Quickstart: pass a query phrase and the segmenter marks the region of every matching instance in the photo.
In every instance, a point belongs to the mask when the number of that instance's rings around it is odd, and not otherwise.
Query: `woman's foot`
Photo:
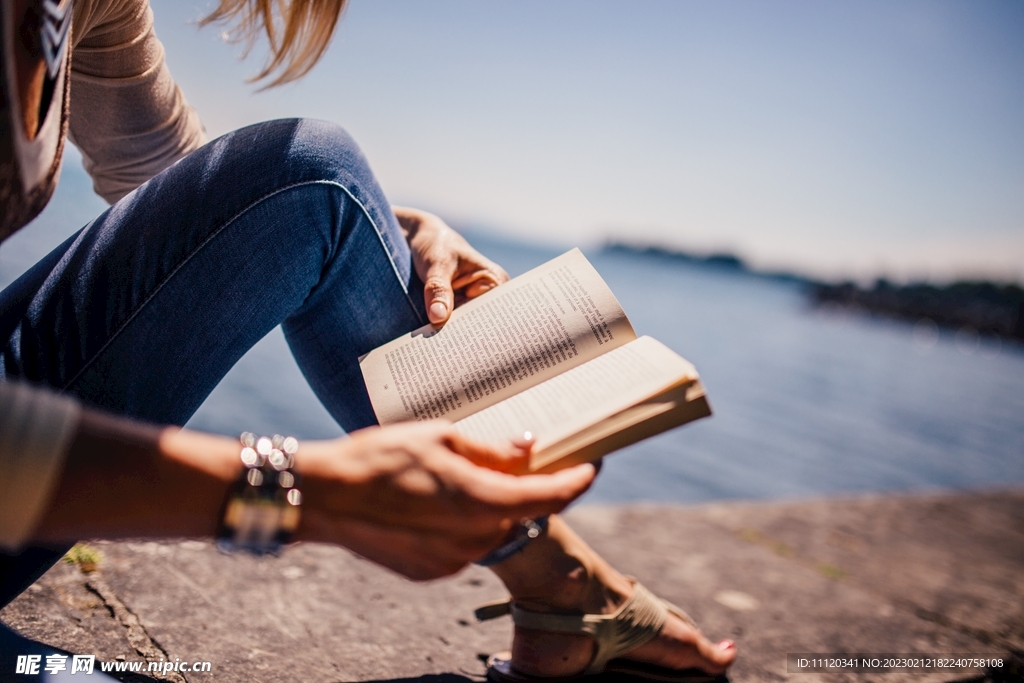
[[[523,551],[492,568],[508,588],[517,604],[526,609],[538,612],[581,612],[585,614],[607,614],[615,612],[633,593],[633,584],[604,561],[557,516],[551,516],[546,534],[529,544]],[[622,658],[673,669],[697,668],[711,674],[723,673],[736,658],[736,647],[731,641],[711,642],[699,631],[674,614],[670,614],[658,637],[625,653]],[[521,673],[542,677],[567,676],[582,672],[594,657],[595,641],[587,636],[532,630],[516,626],[512,649],[512,666]]]

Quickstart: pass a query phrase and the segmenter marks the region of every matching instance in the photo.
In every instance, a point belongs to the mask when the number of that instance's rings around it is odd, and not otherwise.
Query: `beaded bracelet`
[[[246,431],[240,438],[242,447],[240,457],[245,467],[239,477],[229,490],[222,507],[221,521],[217,533],[217,546],[224,551],[244,550],[258,555],[279,553],[281,547],[291,541],[299,524],[302,498],[298,475],[292,471],[299,442],[293,437],[284,437],[280,435],[258,437]]]

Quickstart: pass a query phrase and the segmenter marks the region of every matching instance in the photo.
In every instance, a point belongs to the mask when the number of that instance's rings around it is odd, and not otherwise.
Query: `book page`
[[[698,378],[670,388],[642,402],[615,414],[542,450],[533,450],[528,472],[550,472],[584,462],[590,462],[641,440],[698,419],[710,416],[712,412],[703,386]]]
[[[654,339],[645,336],[457,422],[454,427],[472,439],[487,443],[503,443],[529,430],[534,435],[538,452],[677,385],[698,380],[698,375],[693,365]]]
[[[635,339],[635,332],[608,286],[579,250],[574,249],[457,308],[442,329],[426,326],[375,349],[359,361],[375,413],[381,424],[446,417],[457,421]]]

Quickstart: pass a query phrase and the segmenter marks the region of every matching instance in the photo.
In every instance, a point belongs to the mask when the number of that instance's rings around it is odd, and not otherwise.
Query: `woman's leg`
[[[6,377],[43,383],[105,410],[146,420],[183,424],[228,370],[257,341],[281,322],[299,363],[321,401],[346,430],[374,423],[358,367],[357,356],[425,321],[420,293],[408,294],[413,281],[409,252],[392,212],[356,145],[339,127],[318,121],[286,120],[251,126],[218,139],[151,180],[95,220],[48,258],[46,272],[32,271],[11,286],[15,302],[0,296],[0,329],[9,328],[9,342],[0,352]]]
[[[551,515],[546,532],[508,560],[491,567],[509,590],[514,600],[523,607],[532,611],[593,614],[611,614],[632,595],[633,584],[598,555],[556,515]],[[657,638],[626,653],[625,658],[673,669],[699,668],[709,673],[720,673],[734,661],[737,651],[731,640],[714,644],[699,632],[674,615],[670,616]],[[513,666],[523,673],[545,677],[568,676],[584,671],[593,657],[596,643],[588,636],[536,631],[516,626],[512,650]]]
[[[336,125],[307,121],[279,121],[246,128],[219,139],[164,172],[115,205],[0,295],[0,370],[7,379],[25,379],[74,394],[85,403],[121,414],[163,423],[183,424],[237,359],[272,328],[281,322],[296,359],[320,400],[346,430],[375,422],[358,367],[358,356],[426,321],[407,247],[388,204],[354,143]],[[581,541],[555,516],[547,534],[495,569],[517,599],[538,608],[608,612],[629,596],[629,584]],[[517,664],[546,672],[578,660],[588,662],[593,645],[584,639],[516,631]],[[729,661],[735,653],[707,654],[708,643],[671,620],[660,637],[630,655],[679,667]],[[0,557],[0,607],[63,554],[62,548],[28,548],[22,557]]]
[[[321,401],[345,430],[356,429],[376,422],[358,368],[358,356],[426,321],[418,293],[407,245],[387,202],[358,148],[339,127],[322,122],[290,120],[257,125],[223,136],[165,171],[105,212],[0,295],[0,330],[6,342],[0,350],[3,376],[43,384],[74,395],[88,405],[137,419],[183,425],[239,357],[274,327],[282,323],[298,363]],[[0,605],[13,597],[4,586],[19,590],[48,559],[59,557],[61,549],[28,548],[24,555],[33,572],[19,574],[9,560],[0,561]]]

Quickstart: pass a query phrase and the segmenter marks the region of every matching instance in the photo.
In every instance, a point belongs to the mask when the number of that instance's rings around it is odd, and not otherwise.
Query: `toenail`
[[[735,643],[732,641],[727,639],[718,643],[718,648],[724,650],[731,649],[735,647]]]

